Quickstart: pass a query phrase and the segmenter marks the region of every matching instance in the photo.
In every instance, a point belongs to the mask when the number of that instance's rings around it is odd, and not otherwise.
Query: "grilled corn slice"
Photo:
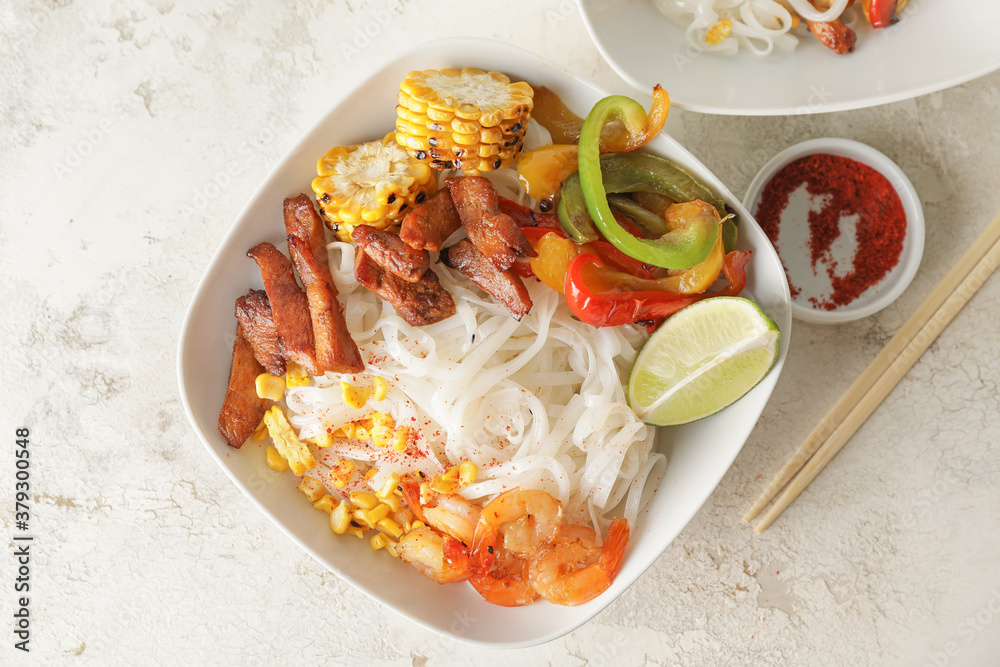
[[[311,183],[327,223],[342,241],[350,241],[352,229],[359,224],[368,224],[380,229],[385,229],[404,216],[409,208],[420,203],[436,190],[437,184],[434,173],[427,164],[412,157],[396,143],[393,132],[380,140],[350,146],[332,148],[317,164],[318,177]]]
[[[467,173],[499,169],[513,164],[521,149],[533,103],[533,89],[525,82],[513,83],[503,74],[471,68],[411,71],[401,84],[398,99],[395,139],[415,158],[426,161],[436,169],[461,169]]]
[[[303,475],[306,471],[316,467],[317,463],[307,446],[299,440],[279,407],[274,406],[265,413],[264,420],[275,448],[288,463],[293,473],[298,476]]]

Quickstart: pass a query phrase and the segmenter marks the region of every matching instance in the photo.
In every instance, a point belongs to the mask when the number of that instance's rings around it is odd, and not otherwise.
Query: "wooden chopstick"
[[[743,519],[749,523],[787,485],[775,504],[755,527],[758,533],[766,529],[816,476],[849,439],[1000,263],[1000,216],[993,220],[890,341],[829,411],[755,502]]]

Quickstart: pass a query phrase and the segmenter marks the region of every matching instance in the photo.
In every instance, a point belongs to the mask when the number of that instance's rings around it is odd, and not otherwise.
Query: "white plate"
[[[895,26],[877,32],[866,25],[856,25],[858,37],[856,52],[840,57],[806,33],[794,52],[761,57],[748,53],[726,56],[699,52],[686,45],[684,30],[661,15],[651,0],[579,0],[582,15],[595,44],[615,71],[630,84],[648,95],[657,82],[668,89],[673,103],[680,108],[707,113],[743,115],[774,115],[815,113],[861,108],[910,98],[966,82],[1000,67],[1000,4],[993,0],[912,0]]]
[[[432,630],[473,643],[512,647],[533,645],[556,638],[586,622],[614,600],[652,564],[696,512],[722,478],[752,430],[771,393],[783,365],[791,326],[788,287],[779,261],[767,239],[737,199],[701,163],[669,137],[661,134],[648,149],[683,163],[729,203],[741,216],[740,246],[755,250],[748,271],[748,289],[783,331],[780,357],[769,376],[735,405],[701,422],[667,431],[661,439],[670,459],[667,473],[634,530],[623,567],[612,587],[592,602],[571,609],[542,603],[515,609],[490,606],[468,585],[440,586],[385,554],[372,553],[366,541],[331,534],[326,514],[313,510],[293,485],[290,473],[275,473],[265,466],[262,448],[252,441],[239,450],[229,448],[217,431],[216,421],[226,388],[235,324],[233,301],[252,287],[261,287],[258,269],[245,251],[261,241],[281,242],[284,235],[281,210],[282,198],[309,191],[317,159],[331,147],[382,137],[393,125],[397,86],[410,69],[471,66],[504,72],[515,78],[550,87],[581,115],[606,93],[528,52],[494,41],[461,37],[421,45],[381,68],[356,90],[343,92],[340,101],[277,165],[239,215],[211,261],[192,299],[180,336],[178,370],[181,397],[196,432],[213,457],[254,504],[303,549],[343,579],[395,611]]]

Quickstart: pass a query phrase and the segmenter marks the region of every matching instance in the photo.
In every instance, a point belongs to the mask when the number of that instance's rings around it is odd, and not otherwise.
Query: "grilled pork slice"
[[[453,202],[469,238],[479,251],[488,257],[497,269],[502,271],[510,268],[519,257],[536,257],[535,251],[513,219],[500,211],[497,193],[488,179],[481,177],[446,178]]]
[[[352,237],[358,246],[364,250],[365,254],[385,269],[409,282],[417,282],[429,268],[429,256],[426,250],[413,248],[395,235],[367,225],[358,225],[353,230]]]
[[[399,237],[412,248],[439,251],[446,240],[462,226],[449,192],[446,187],[409,212],[403,220]]]
[[[455,314],[456,310],[455,304],[449,292],[442,287],[437,276],[433,270],[427,270],[419,281],[410,283],[385,270],[359,249],[356,255],[355,276],[359,283],[393,305],[401,317],[408,323],[414,326],[420,326],[435,323]]]
[[[326,247],[326,237],[324,224],[315,210],[312,202],[306,194],[301,194],[294,198],[286,198],[283,203],[283,214],[286,233],[297,237],[307,242],[310,250],[318,262],[323,274],[329,280],[330,273],[328,253]]]
[[[286,359],[304,366],[311,374],[316,375],[318,371],[314,354],[314,344],[310,313],[306,296],[296,283],[291,261],[271,243],[263,242],[248,251],[247,255],[255,260],[260,268],[266,292],[271,305],[272,313],[278,333],[281,339]]]
[[[511,269],[501,271],[467,239],[462,239],[460,242],[442,252],[441,259],[447,265],[459,271],[509,310],[515,319],[519,321],[531,310],[532,302],[526,287],[518,275]]]
[[[261,290],[250,290],[248,294],[237,299],[235,306],[235,315],[249,344],[257,361],[271,374],[277,376],[284,375],[286,370],[283,347],[273,317],[269,301],[265,292]]]
[[[336,298],[337,292],[327,270],[326,274],[306,241],[290,234],[287,238],[290,253],[305,289],[312,323],[317,370],[321,373],[328,371],[339,373],[357,373],[365,368],[356,344],[350,334],[339,303]]]
[[[218,429],[231,447],[239,448],[248,440],[262,420],[269,401],[258,397],[255,383],[257,376],[264,372],[264,368],[258,362],[240,324],[238,322],[236,340],[234,344],[232,362],[226,395],[219,416]]]

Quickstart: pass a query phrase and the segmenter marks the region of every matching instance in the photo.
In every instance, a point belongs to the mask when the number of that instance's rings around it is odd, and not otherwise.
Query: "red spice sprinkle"
[[[883,174],[868,166],[848,158],[826,154],[815,154],[790,162],[765,185],[756,214],[757,221],[777,248],[781,218],[792,193],[804,185],[810,195],[830,198],[820,211],[811,210],[809,214],[811,265],[815,271],[825,270],[831,279],[832,293],[827,299],[809,298],[815,306],[831,311],[850,303],[871,287],[877,284],[898,264],[906,233],[906,215],[897,191]],[[857,248],[853,260],[853,266],[839,271],[835,262],[828,261],[831,247],[841,234],[841,217],[857,216],[856,229]],[[801,293],[801,286],[794,285],[788,277],[793,297]]]

